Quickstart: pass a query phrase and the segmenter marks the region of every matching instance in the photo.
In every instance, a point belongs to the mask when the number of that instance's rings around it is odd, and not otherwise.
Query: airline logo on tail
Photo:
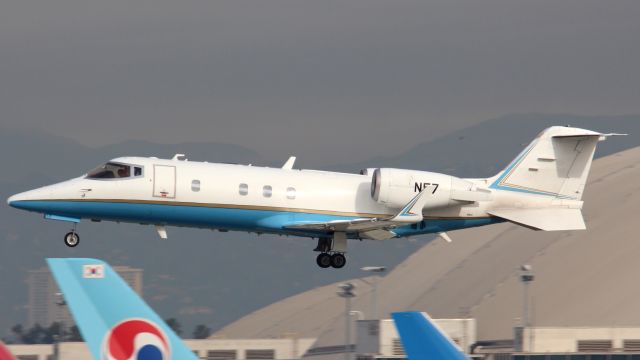
[[[100,264],[96,264],[98,265],[84,265],[83,268],[83,277],[86,278],[94,278],[99,279],[104,278],[104,266]]]
[[[106,334],[102,354],[103,360],[167,360],[171,359],[171,353],[170,344],[167,337],[159,326],[147,320],[141,319],[129,319],[119,323],[115,326]]]

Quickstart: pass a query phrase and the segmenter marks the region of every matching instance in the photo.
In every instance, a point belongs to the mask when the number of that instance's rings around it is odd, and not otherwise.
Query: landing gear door
[[[154,175],[153,196],[156,197],[175,199],[176,179],[176,170],[175,166],[158,165],[154,165]]]

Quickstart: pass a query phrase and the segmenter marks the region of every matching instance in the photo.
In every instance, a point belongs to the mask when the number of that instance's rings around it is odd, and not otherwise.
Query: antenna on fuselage
[[[296,160],[296,158],[295,156],[291,156],[285,163],[282,167],[282,169],[284,169],[291,170],[293,167]]]
[[[187,159],[185,154],[175,154],[171,160],[174,161],[186,161],[189,159]]]

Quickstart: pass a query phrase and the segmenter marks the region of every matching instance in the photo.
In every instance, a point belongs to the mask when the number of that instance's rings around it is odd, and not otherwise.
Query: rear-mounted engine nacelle
[[[464,192],[473,190],[473,183],[465,180],[444,174],[429,172],[387,168],[375,169],[372,177],[371,194],[372,198],[377,202],[392,208],[401,208],[404,206],[421,191],[428,191],[425,195],[429,197],[424,209],[440,208],[461,203],[452,198],[452,190],[459,192]]]

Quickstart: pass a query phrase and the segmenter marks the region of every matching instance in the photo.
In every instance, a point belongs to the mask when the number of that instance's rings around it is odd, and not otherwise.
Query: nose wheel
[[[66,246],[71,247],[75,247],[79,244],[80,240],[79,236],[75,231],[71,231],[64,236],[64,241]]]

